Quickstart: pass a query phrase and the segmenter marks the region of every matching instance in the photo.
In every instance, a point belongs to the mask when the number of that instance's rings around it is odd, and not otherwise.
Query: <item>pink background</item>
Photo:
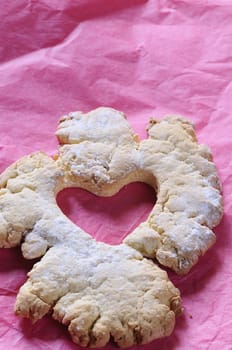
[[[183,0],[164,1],[126,0],[83,0],[77,1],[55,0],[17,0],[1,2],[0,17],[0,171],[19,158],[38,149],[54,155],[58,146],[54,134],[58,119],[61,115],[74,110],[87,111],[101,105],[110,106],[125,112],[134,129],[143,139],[146,135],[145,128],[150,116],[161,117],[167,113],[181,114],[194,122],[199,140],[211,147],[223,186],[225,210],[223,221],[215,230],[218,239],[216,244],[199,262],[187,276],[179,277],[169,271],[169,276],[181,290],[185,309],[184,315],[178,318],[174,333],[169,337],[138,348],[142,350],[207,350],[232,350],[232,246],[231,213],[232,117],[232,2],[228,0],[191,1]],[[96,198],[82,190],[68,190],[59,195],[59,202],[65,213],[100,240],[116,244],[147,216],[155,200],[154,193],[144,184],[131,184],[112,199]],[[34,325],[13,315],[13,307],[17,291],[33,263],[23,260],[19,249],[0,249],[0,349],[36,350],[72,350],[80,348],[71,342],[65,329],[48,316]],[[114,349],[112,343],[106,349]]]

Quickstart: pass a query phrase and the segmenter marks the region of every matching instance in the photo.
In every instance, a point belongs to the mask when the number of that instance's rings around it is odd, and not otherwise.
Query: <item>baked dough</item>
[[[74,187],[77,182],[82,187],[98,195],[110,196],[118,191],[122,186],[135,181],[139,181],[147,183],[154,187],[157,193],[157,201],[147,220],[126,237],[124,242],[139,251],[146,257],[158,259],[159,263],[172,269],[179,274],[185,274],[211,246],[215,241],[215,236],[212,230],[220,221],[223,213],[223,209],[220,184],[210,150],[207,146],[198,144],[193,125],[188,121],[178,116],[168,116],[161,120],[151,120],[148,129],[149,138],[141,142],[131,129],[124,114],[109,108],[99,108],[89,113],[74,112],[62,118],[58,128],[57,135],[62,146],[60,150],[59,166],[65,170],[66,181]]]
[[[178,117],[167,117],[160,121],[152,120],[148,129],[149,139],[140,142],[128,124],[124,114],[110,108],[103,107],[86,114],[79,112],[71,113],[61,119],[57,133],[61,145],[59,154],[55,160],[40,152],[23,158],[8,168],[0,177],[0,247],[12,247],[21,243],[22,253],[25,258],[30,259],[42,257],[29,274],[27,282],[20,288],[15,307],[16,315],[30,318],[35,321],[52,311],[55,319],[67,325],[73,341],[83,346],[104,346],[112,337],[117,344],[122,347],[146,343],[152,340],[171,334],[175,323],[175,315],[181,312],[181,301],[179,292],[168,279],[167,273],[146,258],[156,258],[160,263],[173,269],[178,273],[186,273],[216,240],[211,228],[220,222],[222,214],[222,206],[219,182],[210,152],[207,147],[197,144],[193,127],[188,121]],[[157,190],[157,201],[147,221],[142,224],[118,246],[111,246],[101,242],[97,242],[89,235],[71,222],[59,209],[56,202],[56,195],[62,188],[77,186],[88,190],[98,195],[111,196],[125,185],[134,181],[146,182]]]

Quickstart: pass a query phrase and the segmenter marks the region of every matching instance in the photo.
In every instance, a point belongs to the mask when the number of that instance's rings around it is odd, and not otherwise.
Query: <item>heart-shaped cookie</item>
[[[112,337],[119,346],[124,347],[139,343],[144,343],[170,334],[174,328],[175,316],[181,309],[179,292],[168,279],[167,274],[145,257],[157,258],[161,264],[172,268],[179,273],[186,273],[215,240],[215,236],[210,229],[218,223],[222,214],[220,188],[214,165],[209,151],[206,147],[197,144],[193,128],[190,123],[180,118],[168,117],[159,122],[152,121],[149,130],[149,139],[140,143],[136,135],[132,131],[123,114],[110,108],[100,108],[85,115],[79,112],[71,114],[61,120],[57,133],[58,138],[62,144],[59,155],[55,160],[42,153],[37,153],[21,159],[6,170],[0,177],[0,205],[2,209],[0,216],[0,247],[10,247],[22,243],[22,250],[24,257],[29,259],[44,256],[33,268],[26,283],[22,286],[17,297],[15,309],[16,314],[36,321],[52,310],[54,318],[67,325],[74,342],[84,346],[104,346]],[[114,246],[95,241],[92,237],[75,225],[61,212],[56,202],[56,195],[62,188],[77,186],[102,196],[111,196],[126,184],[139,180],[152,185],[157,191],[157,201],[147,221],[141,225],[125,239],[124,243]]]

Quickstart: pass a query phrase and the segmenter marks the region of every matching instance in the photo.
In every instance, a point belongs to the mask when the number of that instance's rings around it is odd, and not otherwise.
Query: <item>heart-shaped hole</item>
[[[74,223],[93,236],[96,240],[115,245],[120,244],[125,237],[131,232],[142,222],[146,220],[156,202],[156,195],[154,189],[150,186],[144,183],[136,182],[125,186],[115,195],[111,197],[99,197],[85,190],[78,188],[68,188],[61,191],[57,196],[57,201],[58,205],[64,214]]]

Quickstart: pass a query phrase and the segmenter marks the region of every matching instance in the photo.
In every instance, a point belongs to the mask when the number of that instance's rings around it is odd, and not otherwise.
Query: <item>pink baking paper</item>
[[[166,114],[181,114],[194,122],[200,142],[208,144],[211,148],[223,187],[225,214],[221,223],[215,230],[218,242],[199,262],[187,276],[179,277],[168,270],[169,276],[181,291],[185,313],[178,318],[174,332],[170,337],[132,349],[151,350],[232,350],[232,231],[231,227],[232,143],[232,2],[228,0],[195,1],[95,0],[76,1],[56,0],[14,0],[1,2],[0,11],[0,171],[19,158],[34,151],[43,150],[51,155],[57,152],[57,142],[54,136],[58,118],[69,111],[78,110],[87,111],[101,105],[110,106],[125,112],[130,123],[141,138],[146,137],[145,128],[151,116],[161,117]],[[123,189],[112,199],[98,198],[80,189],[69,189],[59,195],[58,202],[63,210],[72,220],[91,233],[98,240],[117,244],[141,221],[145,220],[155,201],[155,194],[147,185],[133,184]],[[80,348],[72,343],[65,328],[57,323],[49,315],[32,326],[31,321],[18,319],[13,313],[13,307],[18,289],[25,280],[27,272],[34,263],[23,259],[19,248],[0,251],[0,349],[35,350],[72,350]],[[114,349],[115,345],[111,344],[105,349]]]

